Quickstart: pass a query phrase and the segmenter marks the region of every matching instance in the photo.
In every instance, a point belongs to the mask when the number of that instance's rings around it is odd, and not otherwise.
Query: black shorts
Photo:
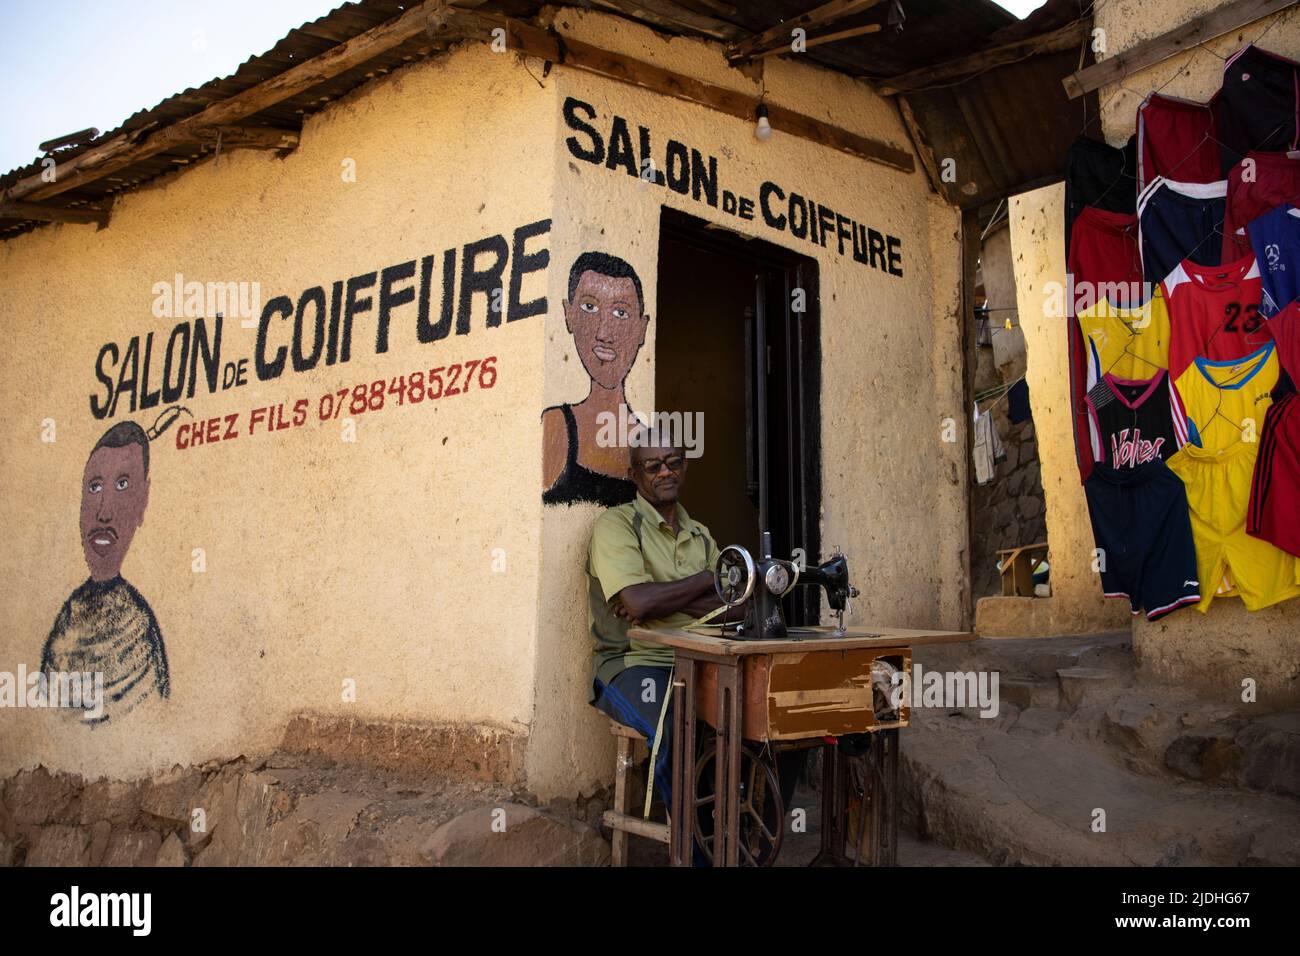
[[[1139,237],[1144,280],[1153,284],[1163,282],[1185,258],[1198,265],[1215,266],[1221,265],[1223,241],[1222,228],[1226,204],[1226,182],[1207,184],[1175,184],[1158,177],[1138,196]]]
[[[1196,555],[1184,482],[1159,459],[1134,468],[1117,469],[1106,465],[1096,464],[1084,485],[1097,549],[1104,596],[1128,598],[1134,615],[1145,607],[1147,618],[1153,621],[1179,608],[1200,601]]]
[[[1221,149],[1223,177],[1251,151],[1280,152],[1297,148],[1297,122],[1300,109],[1300,76],[1295,62],[1249,44],[1225,62],[1222,88],[1219,95],[1217,123]]]
[[[1136,139],[1132,136],[1123,149],[1113,147],[1102,141],[1080,135],[1067,150],[1065,161],[1065,234],[1067,251],[1074,220],[1086,205],[1112,212],[1132,214],[1136,211]]]

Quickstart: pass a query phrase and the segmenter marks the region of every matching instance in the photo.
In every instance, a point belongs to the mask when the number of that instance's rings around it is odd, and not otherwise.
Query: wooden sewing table
[[[873,707],[872,662],[880,657],[907,673],[910,686],[912,645],[974,640],[971,633],[920,629],[853,627],[837,636],[831,626],[791,628],[791,636],[780,640],[744,640],[712,630],[631,628],[630,637],[667,646],[676,651],[673,681],[672,772],[669,843],[672,866],[691,866],[696,800],[694,773],[697,718],[716,730],[712,856],[715,866],[737,866],[741,862],[740,817],[740,778],[743,741],[823,747],[821,852],[813,864],[845,865],[850,862],[844,852],[847,810],[844,782],[845,766],[834,738],[844,735],[871,733],[873,763],[882,789],[871,796],[871,865],[895,865],[897,845],[898,730],[909,722],[910,702],[904,699],[897,720],[878,721]]]

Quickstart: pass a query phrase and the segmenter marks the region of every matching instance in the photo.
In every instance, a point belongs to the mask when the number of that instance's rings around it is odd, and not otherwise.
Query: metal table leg
[[[679,695],[674,706],[671,797],[670,844],[670,862],[672,866],[689,867],[692,863],[694,815],[695,713],[695,689],[696,661],[678,653],[676,676],[673,683],[673,693]]]

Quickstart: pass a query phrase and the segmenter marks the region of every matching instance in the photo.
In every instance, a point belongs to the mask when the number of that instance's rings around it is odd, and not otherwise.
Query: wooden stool
[[[633,762],[633,753],[637,741],[645,741],[645,737],[631,728],[611,720],[610,731],[617,739],[614,798],[614,808],[603,813],[602,822],[612,830],[611,867],[623,867],[627,866],[627,835],[631,834],[669,844],[669,827],[667,823],[658,823],[644,820],[640,812],[632,813],[628,783],[628,774]],[[653,768],[650,768],[646,787],[653,787]]]
[[[1046,557],[1047,547],[1046,541],[1014,548],[998,550],[1003,596],[1034,596],[1033,569],[1037,562],[1033,559],[1033,555],[1041,553]]]

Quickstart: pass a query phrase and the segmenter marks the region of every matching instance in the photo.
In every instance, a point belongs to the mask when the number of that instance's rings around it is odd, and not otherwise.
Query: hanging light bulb
[[[755,130],[755,135],[758,140],[762,141],[766,141],[770,139],[773,131],[768,118],[768,110],[765,104],[760,102],[756,110],[757,119]]]

